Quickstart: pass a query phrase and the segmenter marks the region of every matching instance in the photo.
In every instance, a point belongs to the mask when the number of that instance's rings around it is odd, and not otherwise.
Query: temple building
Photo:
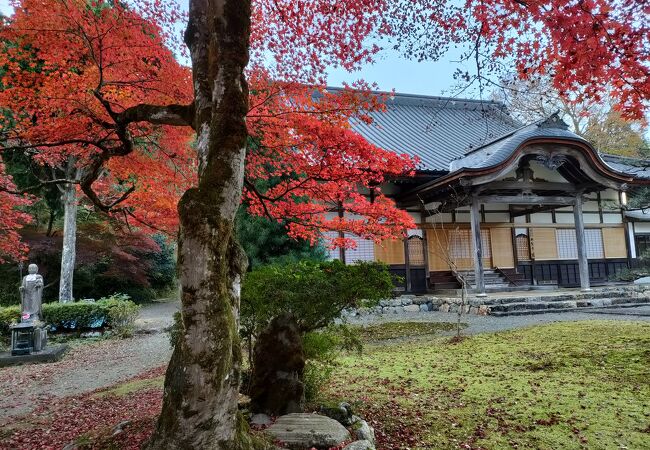
[[[502,103],[464,99],[395,94],[387,102],[385,111],[373,113],[374,123],[354,123],[354,129],[376,146],[418,157],[419,163],[415,177],[393,180],[381,189],[412,215],[418,227],[407,231],[407,238],[378,244],[357,238],[357,249],[333,252],[332,256],[350,263],[361,260],[381,260],[404,280],[403,291],[416,293],[460,288],[463,283],[477,293],[534,286],[580,287],[588,291],[591,285],[610,283],[618,272],[633,265],[639,253],[637,243],[650,248],[650,217],[627,212],[627,197],[634,189],[650,183],[650,170],[644,161],[602,154],[587,141],[576,134],[556,115],[532,124],[522,125],[510,117]]]

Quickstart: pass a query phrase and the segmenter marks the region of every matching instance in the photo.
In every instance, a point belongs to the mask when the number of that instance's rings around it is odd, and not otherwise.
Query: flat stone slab
[[[350,435],[347,429],[338,422],[328,417],[316,414],[300,413],[295,413],[279,417],[274,424],[265,430],[269,434],[276,439],[281,442],[282,446],[291,449],[298,450],[309,449],[313,447],[320,449],[326,449],[340,445],[343,442],[350,439]]]
[[[0,353],[0,367],[5,367],[24,364],[43,363],[49,363],[58,361],[62,358],[68,348],[64,343],[60,345],[48,346],[40,352],[32,353],[28,355],[22,355],[12,356],[10,351]]]
[[[374,446],[370,441],[366,440],[359,440],[351,443],[346,446],[343,450],[375,450]]]

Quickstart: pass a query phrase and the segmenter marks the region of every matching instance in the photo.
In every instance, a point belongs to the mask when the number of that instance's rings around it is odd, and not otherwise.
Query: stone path
[[[136,324],[139,333],[132,338],[120,340],[114,339],[76,343],[62,360],[56,363],[11,367],[0,369],[0,427],[12,417],[28,414],[40,404],[52,397],[63,397],[85,393],[126,380],[144,372],[167,364],[171,355],[168,333],[161,332],[172,324],[174,311],[178,309],[178,302],[156,302],[143,308]]]

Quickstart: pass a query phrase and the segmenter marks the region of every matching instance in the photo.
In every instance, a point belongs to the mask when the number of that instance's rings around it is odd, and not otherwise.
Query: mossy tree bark
[[[187,191],[179,204],[180,227],[179,236],[179,265],[184,332],[175,347],[166,375],[162,413],[150,445],[153,449],[222,449],[253,448],[243,440],[237,413],[241,359],[238,325],[241,274],[245,271],[246,259],[234,237],[234,218],[241,199],[247,134],[245,119],[248,106],[248,90],[244,72],[248,59],[250,28],[250,0],[190,0],[189,25],[185,37],[191,56],[195,94],[194,115],[199,161],[199,187]]]
[[[306,361],[303,344],[303,334],[294,317],[289,314],[282,314],[272,320],[256,340],[253,358],[253,368],[250,392],[252,411],[275,416],[298,412],[302,412],[305,399],[304,370]]]

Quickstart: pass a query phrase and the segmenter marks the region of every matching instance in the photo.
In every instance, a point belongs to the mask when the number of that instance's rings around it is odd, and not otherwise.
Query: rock
[[[402,306],[402,300],[400,299],[395,299],[390,301],[389,306],[394,307],[398,307]]]
[[[102,335],[102,333],[98,331],[93,331],[89,332],[85,332],[80,334],[80,337],[83,338],[88,338],[101,337]]]
[[[650,277],[643,277],[636,280],[634,280],[634,284],[650,284]]]
[[[113,426],[112,432],[112,436],[115,436],[123,432],[125,427],[129,425],[131,422],[127,420],[128,421],[125,421],[121,422],[114,427]]]
[[[374,444],[375,438],[374,429],[364,420],[358,420],[353,426],[355,437],[360,440],[365,440],[370,442]]]
[[[345,426],[350,426],[354,422],[353,417],[353,412],[349,403],[342,402],[335,406],[320,406],[319,412],[324,415],[335,420]]]
[[[448,303],[444,303],[446,304],[442,304],[439,308],[439,311],[444,312],[449,312],[450,308],[450,305]]]
[[[404,306],[403,309],[406,312],[411,313],[418,312],[420,311],[420,307],[418,305],[412,304],[410,305]]]
[[[327,449],[331,447],[336,447],[346,440],[350,439],[350,435],[346,428],[337,421],[323,415],[302,413],[294,413],[279,417],[273,425],[266,429],[266,432],[281,442],[283,447],[296,450],[309,449],[312,447],[319,449]]]
[[[430,311],[430,305],[428,304],[420,304],[419,307],[421,312],[426,312]]]
[[[386,307],[390,305],[390,300],[380,300],[379,305],[382,307]]]
[[[344,450],[375,450],[374,444],[373,446],[371,442],[370,442],[366,440],[359,440],[351,443],[344,447]]]
[[[272,420],[270,416],[266,414],[261,413],[257,413],[252,416],[250,420],[250,424],[252,425],[261,426],[267,426],[271,424]]]
[[[480,305],[478,309],[478,315],[489,315],[490,310],[488,306],[484,305]]]
[[[402,297],[401,300],[401,305],[406,306],[411,305],[413,302],[413,298],[407,297]]]

